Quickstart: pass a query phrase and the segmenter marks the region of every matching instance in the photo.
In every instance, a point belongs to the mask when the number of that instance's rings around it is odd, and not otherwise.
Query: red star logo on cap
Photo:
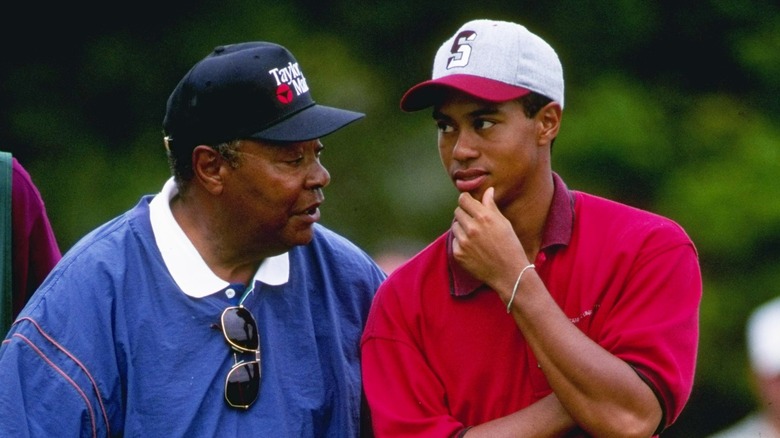
[[[290,103],[293,99],[293,92],[287,84],[281,84],[277,89],[276,94],[278,99],[281,103],[286,104]]]

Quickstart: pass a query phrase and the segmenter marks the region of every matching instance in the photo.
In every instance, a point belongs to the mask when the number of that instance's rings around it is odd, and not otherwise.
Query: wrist
[[[508,300],[506,309],[507,313],[511,313],[511,307],[515,298],[517,291],[519,287],[524,274],[530,269],[535,269],[535,265],[531,263],[524,266],[521,270],[514,284],[509,300]]]

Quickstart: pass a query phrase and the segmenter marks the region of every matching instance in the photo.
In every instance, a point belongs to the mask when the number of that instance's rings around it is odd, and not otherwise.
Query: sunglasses
[[[225,340],[233,350],[234,364],[227,375],[225,383],[225,400],[231,407],[247,409],[256,399],[259,393],[261,370],[259,337],[257,324],[251,312],[240,305],[226,308],[221,314],[221,327]],[[243,353],[255,353],[255,359],[249,361],[239,360],[238,355]]]

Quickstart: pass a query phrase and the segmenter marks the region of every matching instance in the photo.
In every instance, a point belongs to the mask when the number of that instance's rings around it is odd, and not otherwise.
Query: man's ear
[[[200,145],[195,147],[192,153],[192,163],[194,178],[205,190],[213,194],[220,194],[223,188],[223,178],[222,169],[225,162],[219,152],[212,148],[206,145]]]
[[[540,122],[539,139],[539,144],[551,144],[553,140],[557,137],[561,122],[562,114],[562,110],[559,103],[553,101],[549,103],[539,111],[536,117]]]

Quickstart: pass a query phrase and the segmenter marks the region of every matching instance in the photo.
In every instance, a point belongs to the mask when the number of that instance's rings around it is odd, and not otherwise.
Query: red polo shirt
[[[449,251],[449,231],[391,274],[377,292],[362,341],[364,383],[376,436],[413,436],[436,437],[453,436],[467,426],[476,425],[516,412],[552,392],[525,339],[495,292],[460,269]],[[555,191],[539,254],[535,260],[536,270],[553,297],[572,323],[604,348],[631,365],[654,390],[664,411],[664,426],[668,426],[678,417],[692,390],[698,339],[698,312],[702,289],[701,276],[695,247],[682,228],[667,218],[584,193],[569,191],[558,175],[554,175]]]

